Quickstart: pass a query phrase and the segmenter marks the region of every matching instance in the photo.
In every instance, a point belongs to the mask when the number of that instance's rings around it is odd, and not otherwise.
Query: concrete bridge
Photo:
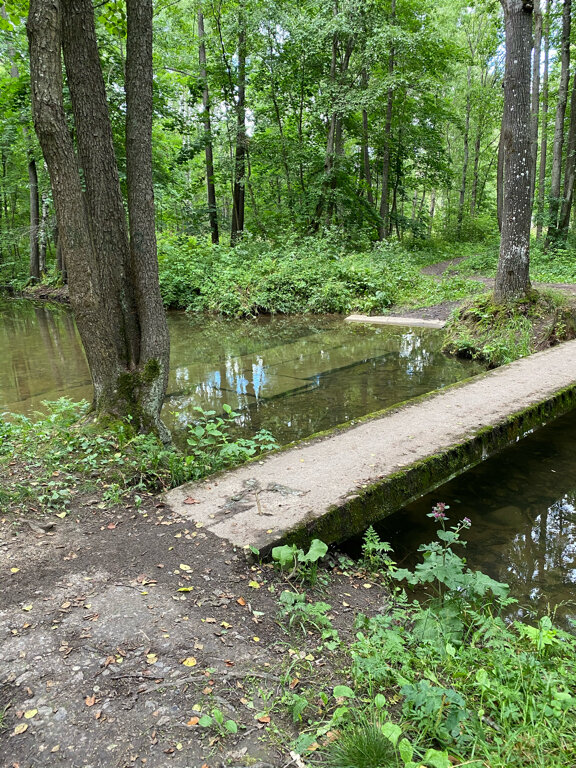
[[[303,543],[314,536],[330,544],[362,532],[369,524],[393,513],[406,504],[461,473],[548,422],[576,407],[576,344],[575,340],[345,425],[287,447],[264,458],[200,482],[179,487],[166,494],[167,502],[184,516],[239,547],[255,546],[264,553],[279,542],[292,541]]]

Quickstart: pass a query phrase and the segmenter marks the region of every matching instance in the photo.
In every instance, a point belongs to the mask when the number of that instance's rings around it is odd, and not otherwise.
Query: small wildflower
[[[444,520],[448,519],[444,512],[442,511],[434,510],[433,515],[434,519],[437,520]]]
[[[463,526],[467,528],[471,526],[472,522],[469,517],[464,517],[462,521]]]

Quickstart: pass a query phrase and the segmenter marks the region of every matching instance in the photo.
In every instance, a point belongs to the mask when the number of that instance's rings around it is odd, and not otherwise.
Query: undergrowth
[[[153,435],[135,434],[128,424],[119,422],[106,429],[89,425],[81,420],[88,410],[88,403],[61,398],[57,401],[43,403],[49,413],[32,416],[2,414],[0,418],[0,464],[4,478],[0,491],[4,505],[16,506],[32,499],[42,507],[66,509],[77,494],[96,488],[104,490],[104,501],[117,502],[125,494],[141,491],[154,492],[167,489],[243,462],[260,453],[275,447],[274,438],[264,429],[250,439],[231,440],[229,433],[238,415],[228,406],[224,406],[222,416],[199,408],[196,420],[188,429],[186,453],[164,445]]]
[[[532,292],[529,297],[506,305],[493,303],[492,294],[485,294],[466,304],[452,316],[446,327],[446,339],[443,349],[450,354],[486,362],[493,368],[575,337],[576,333],[576,320],[575,309],[566,296],[552,291]]]
[[[477,285],[462,278],[438,280],[420,273],[421,266],[443,256],[435,257],[428,252],[410,251],[396,243],[379,244],[369,251],[352,252],[337,239],[330,236],[287,240],[280,246],[247,235],[233,248],[202,243],[191,237],[163,235],[159,243],[160,284],[165,306],[196,311],[207,311],[233,316],[253,316],[263,313],[347,313],[353,311],[380,313],[393,304],[424,306],[469,296],[481,289]]]
[[[576,638],[555,626],[547,614],[531,625],[508,618],[513,603],[508,586],[468,567],[456,548],[466,546],[462,535],[471,525],[467,518],[448,528],[447,506],[439,503],[430,514],[439,524],[437,541],[420,547],[422,562],[413,570],[394,568],[385,544],[382,576],[398,584],[375,616],[356,615],[354,640],[345,643],[334,627],[331,606],[290,590],[280,595],[280,619],[292,636],[284,680],[286,685],[275,706],[290,713],[299,733],[292,747],[306,759],[302,764],[348,768],[446,768],[460,764],[478,768],[566,768],[576,764]],[[376,540],[373,530],[366,540],[364,561],[372,565]],[[421,600],[409,600],[406,588],[418,587]],[[330,671],[320,675],[316,662]]]

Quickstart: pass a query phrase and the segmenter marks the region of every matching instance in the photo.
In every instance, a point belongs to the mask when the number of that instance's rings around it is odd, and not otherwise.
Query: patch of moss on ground
[[[491,293],[483,295],[466,304],[454,313],[446,327],[447,336],[443,348],[446,353],[459,357],[482,361],[494,368],[576,337],[576,303],[574,299],[553,291],[531,291],[529,297],[509,304],[495,304]]]

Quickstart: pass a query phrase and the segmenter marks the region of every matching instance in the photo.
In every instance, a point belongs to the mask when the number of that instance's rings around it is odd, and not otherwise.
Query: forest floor
[[[65,518],[39,514],[31,507],[1,518],[2,589],[0,593],[0,750],[3,768],[41,768],[45,766],[127,768],[133,766],[202,768],[304,765],[287,747],[295,729],[285,714],[270,710],[272,700],[288,687],[284,679],[295,654],[307,655],[309,650],[294,651],[307,640],[288,636],[277,621],[279,592],[292,587],[269,566],[248,564],[244,553],[169,511],[157,496],[146,497],[141,505],[109,507],[97,494],[75,502]],[[331,614],[343,638],[351,635],[354,616],[360,611],[371,615],[379,610],[384,594],[377,584],[367,594],[365,576],[335,571],[319,597],[335,607]],[[238,734],[228,733],[224,727],[198,725],[198,717],[218,711],[238,726]],[[314,679],[331,674],[322,657],[309,657]],[[27,468],[13,465],[13,474],[25,472]]]

